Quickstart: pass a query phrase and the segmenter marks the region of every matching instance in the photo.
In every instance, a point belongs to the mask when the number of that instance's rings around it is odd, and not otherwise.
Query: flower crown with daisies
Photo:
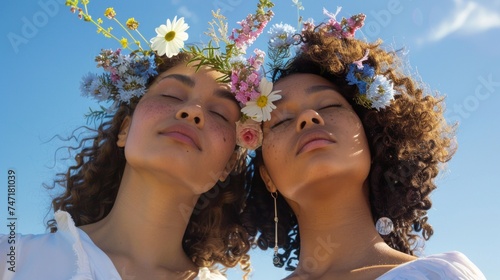
[[[290,25],[281,23],[273,25],[270,30],[271,38],[269,41],[269,56],[271,60],[271,68],[276,69],[286,67],[287,62],[296,55],[300,54],[301,50],[307,47],[307,42],[300,42],[299,39],[303,37],[303,32],[316,32],[328,37],[334,37],[340,39],[351,39],[355,37],[355,32],[363,26],[366,16],[363,14],[357,14],[347,18],[343,18],[339,21],[336,19],[342,7],[337,7],[336,13],[331,13],[323,7],[323,14],[327,16],[328,20],[324,23],[316,25],[310,20],[303,22],[301,17],[299,17],[299,24],[302,23],[302,32],[298,33],[295,28]],[[369,109],[374,109],[379,110],[388,107],[394,99],[394,95],[398,94],[393,88],[393,82],[384,76],[376,73],[375,69],[365,61],[368,61],[369,50],[366,50],[365,55],[357,61],[353,61],[349,66],[345,79],[349,85],[355,85],[357,88],[357,93],[354,98],[355,102]],[[292,0],[298,11],[304,8],[299,0]]]
[[[217,12],[213,12],[213,19],[207,34],[211,39],[207,45],[202,47],[196,45],[185,47],[184,43],[189,37],[186,31],[189,27],[182,18],[169,20],[155,29],[157,35],[148,41],[138,30],[139,22],[130,17],[123,25],[117,18],[117,14],[112,7],[105,9],[104,16],[108,19],[116,22],[127,34],[128,38],[115,36],[112,27],[105,27],[103,19],[93,19],[89,12],[89,0],[66,0],[66,5],[70,7],[70,11],[77,14],[78,18],[97,26],[97,32],[105,37],[117,40],[123,48],[118,50],[103,49],[95,59],[97,66],[103,68],[104,74],[89,73],[83,77],[80,88],[82,95],[93,98],[99,102],[112,102],[108,108],[101,105],[100,110],[91,110],[86,117],[92,119],[101,119],[115,112],[119,105],[141,97],[145,93],[148,79],[158,74],[156,65],[160,62],[159,57],[164,55],[170,58],[182,52],[192,53],[192,57],[189,62],[195,62],[197,69],[205,65],[224,74],[217,81],[224,83],[231,83],[231,89],[242,108],[242,118],[237,123],[237,145],[249,149],[256,149],[261,145],[262,137],[260,122],[270,120],[270,112],[276,107],[271,103],[282,97],[272,91],[272,83],[268,81],[262,68],[265,56],[263,51],[256,49],[253,56],[245,57],[247,48],[258,38],[274,14],[271,9],[274,5],[270,0],[259,0],[256,13],[249,15],[238,23],[241,27],[233,29],[229,36],[225,17]],[[123,50],[128,50],[130,54],[125,54]]]

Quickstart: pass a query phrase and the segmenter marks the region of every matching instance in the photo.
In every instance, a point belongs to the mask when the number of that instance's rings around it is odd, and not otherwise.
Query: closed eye
[[[331,104],[320,108],[319,110],[321,110],[331,108],[335,108],[342,107],[342,105],[340,104]]]
[[[284,119],[271,126],[271,129],[273,129],[285,123],[286,122],[291,120],[289,117],[288,119]]]
[[[182,101],[182,99],[176,96],[168,94],[162,94],[163,97],[171,98],[179,101]]]
[[[224,121],[228,121],[228,119],[223,115],[222,114],[215,111],[209,111],[212,113],[223,119]]]

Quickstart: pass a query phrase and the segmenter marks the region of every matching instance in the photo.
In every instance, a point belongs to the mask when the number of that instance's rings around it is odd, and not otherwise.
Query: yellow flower
[[[112,19],[116,16],[116,12],[115,12],[114,8],[110,7],[105,10],[104,14],[108,19]]]
[[[111,27],[109,27],[109,28],[105,30],[102,28],[98,28],[98,31],[96,32],[101,33],[107,38],[111,38],[112,36],[111,37],[111,32],[113,28]]]
[[[128,40],[126,38],[122,37],[121,41],[120,39],[120,44],[121,44],[123,48],[127,48],[128,46]]]
[[[78,4],[78,0],[66,0],[65,5],[68,6],[77,6]]]
[[[139,24],[135,19],[136,18],[129,18],[126,22],[126,26],[131,30],[136,30],[138,28]]]
[[[102,24],[103,22],[104,21],[100,18],[98,18],[97,21],[98,24]]]

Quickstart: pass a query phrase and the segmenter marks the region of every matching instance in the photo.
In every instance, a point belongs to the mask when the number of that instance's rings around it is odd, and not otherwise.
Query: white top
[[[0,234],[0,280],[20,279],[83,280],[121,280],[119,273],[107,255],[93,243],[89,236],[83,231],[76,227],[70,215],[63,211],[56,211],[55,216],[58,229],[56,233],[21,235]],[[201,267],[196,280],[227,280],[219,271]]]
[[[431,255],[426,257],[422,257],[410,262],[398,266],[379,277],[375,280],[391,280],[395,279],[408,280],[443,280],[447,279],[480,280],[486,280],[485,276],[482,273],[464,254],[455,251],[446,253]]]

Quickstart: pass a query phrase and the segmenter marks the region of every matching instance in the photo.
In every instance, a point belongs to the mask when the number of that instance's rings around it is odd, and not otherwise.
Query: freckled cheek
[[[145,100],[145,101],[141,103],[137,106],[136,111],[135,113],[139,113],[145,117],[150,118],[168,115],[172,115],[176,113],[175,107],[170,104],[168,104],[164,102],[160,102],[152,100]]]
[[[275,162],[278,161],[286,155],[287,151],[283,150],[286,146],[285,143],[285,139],[286,139],[284,135],[278,135],[274,133],[265,133],[264,136],[263,145],[262,147],[263,157],[266,163],[271,164],[271,162]]]
[[[235,126],[226,125],[222,125],[215,122],[205,122],[206,127],[205,128],[212,136],[212,141],[215,143],[220,142],[225,148],[226,146],[232,150],[233,150],[236,145],[236,130]]]

